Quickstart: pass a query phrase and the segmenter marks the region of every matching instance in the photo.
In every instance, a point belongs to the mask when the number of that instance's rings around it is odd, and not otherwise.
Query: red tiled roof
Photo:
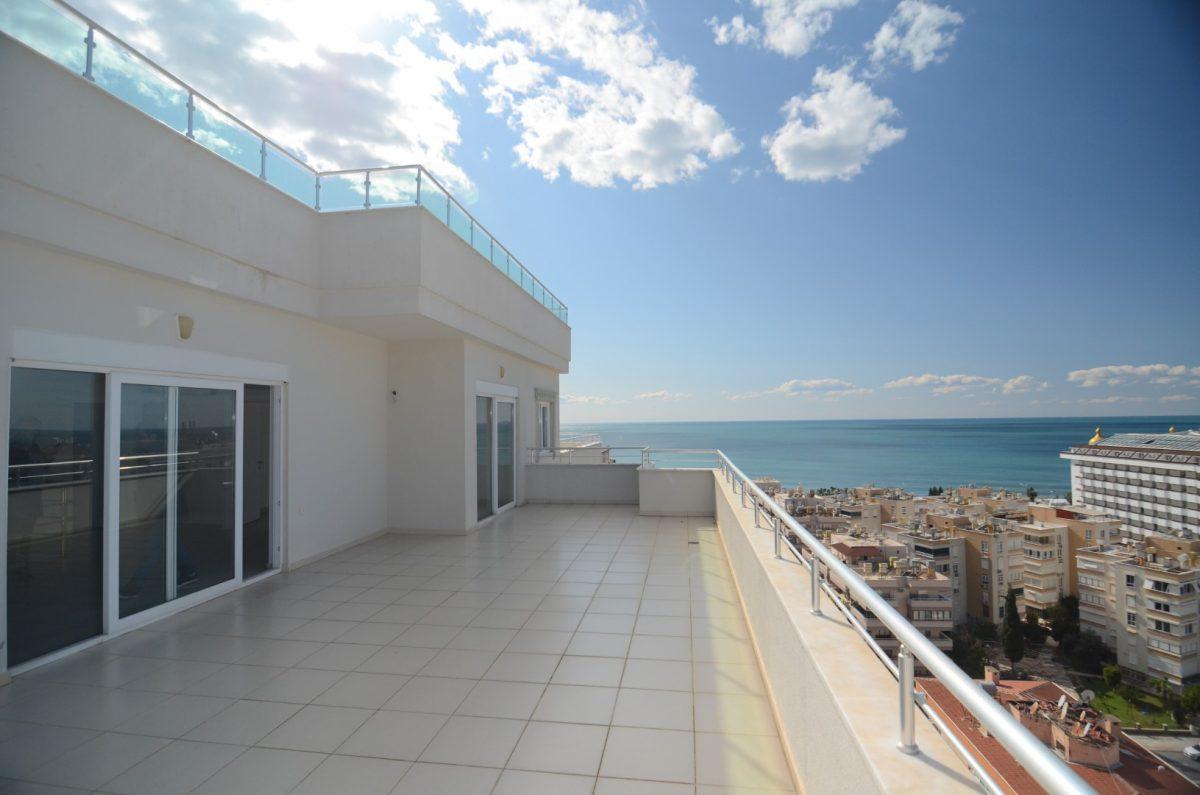
[[[930,704],[947,722],[976,758],[981,759],[999,785],[1014,795],[1026,795],[1046,792],[1035,780],[996,739],[979,731],[978,722],[937,679],[919,677],[916,686],[926,693]],[[1196,789],[1187,779],[1166,766],[1123,732],[1120,739],[1122,765],[1110,772],[1072,763],[1071,768],[1090,786],[1102,795],[1133,795],[1137,793],[1164,795],[1175,793],[1195,793]],[[1027,696],[1040,691],[1050,691],[1045,685],[1062,692],[1058,685],[1044,681],[1001,680],[1000,691],[1008,690],[1014,695]],[[1051,700],[1058,700],[1057,692]]]

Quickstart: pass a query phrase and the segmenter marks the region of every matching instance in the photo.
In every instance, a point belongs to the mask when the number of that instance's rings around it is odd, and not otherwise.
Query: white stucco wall
[[[638,504],[638,464],[540,464],[526,465],[524,494],[527,502],[546,503]]]
[[[712,484],[712,470],[702,469],[667,469],[643,468],[638,470],[639,490],[639,512],[644,515],[669,516],[714,516],[714,498]]]
[[[466,527],[462,505],[469,475],[473,483],[474,473],[467,465],[474,459],[464,459],[464,446],[474,435],[473,425],[464,425],[463,413],[468,402],[464,378],[464,345],[462,340],[421,340],[389,344],[388,369],[388,388],[396,391],[396,399],[389,397],[388,454],[388,526],[401,532],[464,532]]]
[[[13,356],[13,333],[18,329],[34,329],[126,343],[138,343],[179,351],[173,370],[191,375],[223,377],[220,365],[190,363],[193,354],[216,354],[284,365],[288,371],[286,425],[288,498],[287,531],[289,562],[305,559],[386,528],[386,428],[388,403],[386,342],[206,291],[104,265],[0,236],[0,350],[6,358]],[[0,436],[8,436],[9,368],[0,366]],[[179,341],[176,316],[189,314],[196,322],[191,340]]]
[[[0,231],[275,308],[281,308],[386,339],[471,336],[565,372],[570,357],[570,329],[425,210],[415,207],[320,213],[0,33],[0,197]]]

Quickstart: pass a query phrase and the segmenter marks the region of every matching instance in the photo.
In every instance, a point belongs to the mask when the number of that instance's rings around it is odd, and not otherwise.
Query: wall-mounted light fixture
[[[178,324],[179,338],[182,340],[188,340],[192,334],[194,326],[194,322],[193,318],[187,315],[177,315]]]

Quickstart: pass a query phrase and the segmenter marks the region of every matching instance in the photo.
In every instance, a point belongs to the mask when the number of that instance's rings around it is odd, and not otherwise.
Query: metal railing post
[[[187,130],[186,134],[189,139],[194,139],[194,124],[195,102],[195,93],[189,90],[188,94],[187,111]]]
[[[820,604],[821,587],[819,561],[815,551],[810,550],[810,583],[811,591],[810,598],[811,604],[810,609],[810,613],[815,616],[819,616],[823,615]]]
[[[782,559],[782,524],[778,516],[772,515],[774,530],[774,554],[777,559]]]
[[[416,177],[416,195],[415,202],[417,206],[421,205],[422,170],[424,170],[418,166]]]
[[[95,27],[89,26],[84,42],[86,47],[84,77],[90,81],[94,81],[93,72],[93,58],[95,46]]]
[[[371,184],[370,179],[370,172],[369,170],[365,172],[364,185],[364,192],[365,196],[364,205],[364,209],[370,209],[370,188]]]
[[[267,148],[266,139],[262,137],[260,148],[260,178],[265,180],[267,177]]]
[[[915,754],[919,752],[915,739],[914,661],[913,655],[906,645],[901,644],[898,657],[899,677],[899,697],[900,737],[897,748],[904,754]]]
[[[321,178],[319,173],[315,175],[315,197],[314,210],[320,211]]]
[[[753,507],[753,520],[755,529],[758,529],[759,525],[760,509],[760,505],[756,497],[752,497]]]

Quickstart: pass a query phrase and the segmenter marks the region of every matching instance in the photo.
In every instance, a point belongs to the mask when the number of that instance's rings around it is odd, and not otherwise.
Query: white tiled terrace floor
[[[508,512],[489,529],[468,537],[386,535],[17,677],[0,695],[0,793],[99,791],[115,793],[444,793],[650,795],[793,792],[789,776],[727,562],[711,520],[639,517],[632,506],[529,506]]]

